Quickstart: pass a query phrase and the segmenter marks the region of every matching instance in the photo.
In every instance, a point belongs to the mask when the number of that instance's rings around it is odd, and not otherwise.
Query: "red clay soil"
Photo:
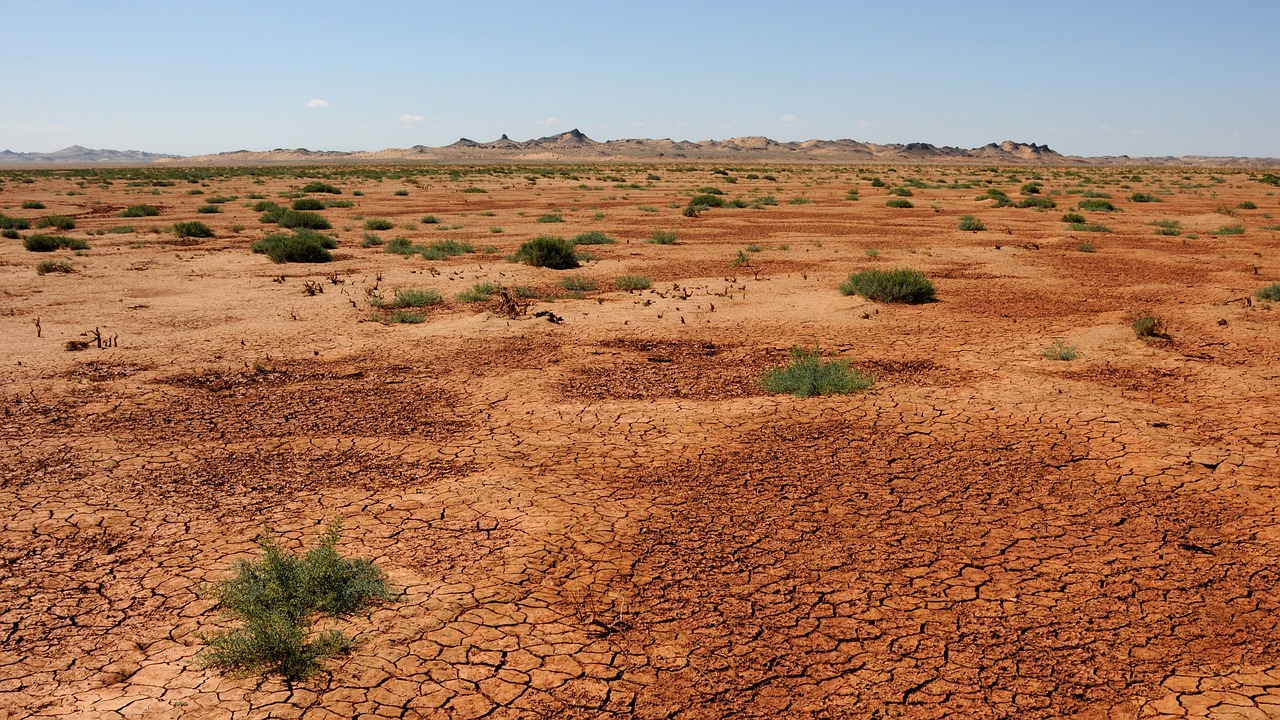
[[[679,167],[627,167],[214,169],[127,170],[105,182],[90,172],[8,172],[0,185],[0,213],[13,217],[73,216],[90,251],[41,254],[0,242],[0,718],[541,718],[1006,718],[1280,718],[1280,311],[1253,293],[1280,279],[1276,189],[1243,170],[916,167]],[[229,576],[269,526],[290,547],[309,545],[335,518],[345,519],[340,551],[377,562],[403,595],[348,623],[362,643],[307,682],[221,675],[200,663],[201,635],[227,626],[204,585]],[[352,205],[324,210],[340,243],[334,263],[276,265],[247,246],[267,233],[250,193],[277,201],[315,177],[339,186]],[[806,398],[769,394],[757,381],[795,346],[814,348],[875,374],[876,386],[859,394]],[[919,306],[878,304],[835,290],[850,271],[910,267],[933,278],[938,301]],[[533,268],[504,259],[530,237],[596,231],[614,236],[576,271]],[[418,324],[388,323],[369,298],[391,299],[396,288],[435,289],[446,299]],[[438,262],[389,254],[365,237],[467,241],[477,252]],[[1034,173],[1056,209],[994,208],[976,196],[995,186],[1014,198]],[[748,201],[770,194],[778,203],[681,215],[689,195],[708,185]],[[1088,232],[1059,221],[1090,192],[1110,195],[1117,211],[1082,213],[1111,232]],[[508,288],[519,307],[456,299],[480,281]],[[913,209],[889,209],[871,177],[912,188]],[[182,219],[208,222],[217,237],[179,240],[167,229]],[[1168,337],[1138,339],[1130,324],[1143,313],[1161,317]],[[160,216],[120,220],[116,212],[140,202],[160,206]],[[649,276],[649,290],[614,290],[622,274]],[[655,230],[679,231],[676,245],[645,243]],[[596,290],[563,290],[566,275],[594,281]],[[74,272],[35,272],[44,259],[66,261]],[[964,214],[978,215],[986,231],[957,230]],[[1077,350],[1073,361],[1046,357],[1053,344]],[[367,218],[391,218],[393,230],[365,231]],[[1178,235],[1158,235],[1155,220],[1179,222]],[[224,196],[218,214],[195,209]],[[535,221],[555,209],[564,223]]]

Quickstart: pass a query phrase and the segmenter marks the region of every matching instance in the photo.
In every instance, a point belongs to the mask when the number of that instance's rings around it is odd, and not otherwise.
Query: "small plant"
[[[616,242],[615,239],[600,231],[591,231],[582,233],[574,237],[572,242],[577,245],[593,245],[612,244]]]
[[[789,364],[771,370],[765,374],[761,381],[761,386],[769,392],[790,394],[803,398],[818,395],[845,394],[865,390],[874,385],[874,377],[850,366],[847,360],[823,360],[818,349],[809,350],[792,346]]]
[[[197,212],[203,214],[216,214],[221,212],[219,205],[207,204],[197,208]]]
[[[468,243],[462,241],[448,240],[441,240],[434,242],[420,250],[420,254],[427,260],[442,260],[464,254],[475,253],[474,248]]]
[[[1177,236],[1181,234],[1182,230],[1180,222],[1175,220],[1157,220],[1150,223],[1157,228],[1156,234],[1166,236]]]
[[[21,237],[18,231],[13,229],[4,229],[0,231],[0,237],[3,237],[7,239],[18,239]]]
[[[66,236],[58,235],[34,234],[23,238],[23,245],[26,250],[33,252],[51,252],[58,249],[83,250],[89,249],[88,244],[83,240]]]
[[[1067,212],[1061,218],[1061,222],[1071,224],[1083,224],[1086,222],[1086,218],[1081,214],[1073,212]]]
[[[512,257],[514,262],[522,262],[535,267],[547,267],[553,269],[570,269],[579,267],[579,262],[575,250],[575,246],[572,242],[556,236],[540,236],[521,245]]]
[[[1135,192],[1130,197],[1130,201],[1137,203],[1155,203],[1162,202],[1162,200],[1154,194]]]
[[[420,220],[424,224],[438,224],[440,221],[436,216],[432,215],[426,215]]]
[[[1023,195],[1037,195],[1041,193],[1042,187],[1039,183],[1033,182],[1028,182],[1020,187],[1019,192]]]
[[[443,302],[442,296],[437,292],[433,290],[397,289],[392,299],[384,304],[385,307],[392,308],[427,307],[437,305]]]
[[[906,187],[895,187],[888,191],[889,195],[904,197],[913,197],[913,191]]]
[[[69,262],[47,259],[41,261],[36,264],[35,268],[37,275],[43,276],[49,273],[72,273],[73,269]]]
[[[1077,246],[1077,251],[1084,253],[1095,253],[1095,246],[1089,243],[1082,243]]]
[[[459,294],[456,298],[461,302],[471,303],[478,302],[484,302],[490,300],[492,295],[496,293],[501,289],[498,284],[491,282],[478,282],[470,288]]]
[[[1042,348],[1042,354],[1045,358],[1056,361],[1070,361],[1078,358],[1078,351],[1077,346],[1068,344],[1060,340],[1054,342],[1052,345]]]
[[[536,222],[541,223],[559,223],[563,222],[563,218],[557,213],[547,213],[536,218]]]
[[[904,198],[894,198],[889,200],[885,203],[887,207],[894,208],[914,208],[913,204],[908,200]]]
[[[931,282],[922,274],[917,271],[908,269],[897,269],[888,271],[870,270],[851,274],[838,288],[842,295],[858,295],[877,302],[913,304],[931,302],[935,296],[935,290]]]
[[[5,230],[26,230],[30,229],[30,225],[29,221],[23,218],[10,217],[0,214],[0,229]]]
[[[667,231],[655,230],[645,242],[652,244],[665,245],[671,245],[676,244],[678,237],[678,231]]]
[[[332,261],[332,254],[328,251],[338,245],[333,238],[309,229],[298,229],[291,234],[282,232],[274,233],[249,245],[254,253],[265,254],[274,262],[319,263]]]
[[[650,288],[652,284],[650,278],[640,275],[623,275],[615,278],[615,285],[618,289],[630,292],[640,291],[645,290]]]
[[[118,217],[125,218],[145,217],[156,216],[160,214],[159,208],[152,205],[140,204],[130,206],[118,213]]]
[[[1264,287],[1256,291],[1255,296],[1261,299],[1271,301],[1280,301],[1280,283],[1275,283]]]
[[[306,193],[318,193],[341,194],[342,190],[332,185],[317,181],[313,181],[305,185],[301,188],[301,192]]]
[[[880,177],[876,177],[871,179],[870,184],[872,187],[879,188],[887,187],[887,183],[885,183]]]
[[[1056,208],[1056,203],[1051,197],[1043,196],[1034,196],[1026,197],[1015,206],[1021,208],[1033,208],[1041,210]]]
[[[850,201],[856,201],[860,200],[859,193],[858,189],[850,189],[845,196],[845,200]]]
[[[394,227],[394,223],[390,220],[379,218],[371,218],[365,221],[364,226],[365,230],[378,231],[383,231],[392,229]]]
[[[875,258],[880,255],[879,250],[875,248],[868,248],[864,250],[864,254],[869,258]]]
[[[20,205],[24,209],[45,209],[46,207],[44,203],[37,201],[25,201]]]
[[[466,193],[478,193],[482,194],[487,193],[487,190],[477,187],[472,186],[462,189],[461,192]]]
[[[596,281],[588,277],[581,275],[573,275],[562,278],[559,283],[562,288],[571,292],[581,293],[596,290],[598,286]]]
[[[1077,205],[1080,210],[1087,211],[1097,211],[1108,212],[1115,211],[1116,207],[1108,200],[1093,198],[1079,200]]]
[[[984,223],[979,219],[972,215],[964,215],[959,219],[958,229],[966,231],[982,231],[986,229]]]
[[[36,229],[48,228],[52,228],[60,230],[70,230],[76,228],[76,223],[74,219],[67,216],[55,215],[51,215],[39,219],[36,223]]]
[[[1162,320],[1156,316],[1148,314],[1139,317],[1134,320],[1131,325],[1136,337],[1145,340],[1166,338]]]
[[[379,318],[382,322],[390,324],[417,324],[425,321],[425,316],[421,313],[409,310],[396,310]]]
[[[995,208],[1008,206],[1012,205],[1012,201],[1005,192],[997,188],[990,188],[983,194],[974,198],[979,201],[988,200],[994,201],[991,207]]]
[[[120,225],[109,228],[107,232],[111,234],[131,234],[135,232],[134,226],[130,225]]]
[[[1221,227],[1211,232],[1212,235],[1241,235],[1245,233],[1245,226],[1238,224],[1234,225],[1229,225]]]
[[[384,241],[381,237],[367,232],[363,237],[361,244],[361,248],[368,248],[382,246]]]
[[[1256,210],[1258,206],[1254,202],[1250,201],[1243,201],[1238,203],[1236,207],[1243,210]]]
[[[200,657],[207,666],[233,672],[277,674],[290,681],[305,679],[320,669],[323,660],[352,648],[355,640],[334,629],[308,639],[313,616],[346,617],[393,597],[384,572],[367,560],[348,560],[336,551],[341,524],[334,523],[314,548],[300,556],[283,548],[270,533],[260,543],[261,557],[237,562],[235,576],[218,582],[211,588],[225,615],[242,623],[240,627],[199,637],[209,647]]]
[[[214,237],[215,233],[208,225],[198,221],[186,221],[173,224],[173,230],[176,236],[182,238],[209,238]]]
[[[320,211],[326,209],[326,203],[318,199],[310,197],[296,199],[291,205],[292,209],[298,211]]]
[[[409,195],[409,191],[406,189],[398,189],[392,194],[398,197],[404,197]]]
[[[1070,231],[1080,232],[1111,233],[1111,228],[1095,223],[1072,223],[1067,226]]]

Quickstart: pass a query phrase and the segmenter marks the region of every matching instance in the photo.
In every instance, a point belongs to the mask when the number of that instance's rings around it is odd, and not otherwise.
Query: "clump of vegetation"
[[[0,230],[26,230],[30,229],[30,225],[29,221],[23,218],[10,217],[0,214]]]
[[[1150,314],[1144,314],[1133,321],[1131,325],[1136,337],[1144,340],[1157,339],[1163,339],[1167,337],[1164,331],[1163,321],[1158,317]]]
[[[443,298],[438,292],[428,289],[396,289],[393,297],[390,301],[376,300],[371,301],[375,306],[393,309],[434,306],[443,302]]]
[[[1252,201],[1243,201],[1238,203],[1236,207],[1243,210],[1256,210],[1258,206]]]
[[[319,263],[332,261],[332,254],[328,251],[337,246],[336,239],[312,230],[300,228],[291,234],[282,232],[274,233],[249,245],[254,253],[265,254],[274,262]]]
[[[1261,299],[1271,301],[1280,301],[1280,283],[1275,283],[1264,287],[1255,292],[1255,296]]]
[[[1076,248],[1079,252],[1088,253],[1092,253],[1096,250],[1095,246],[1089,243],[1080,243]]]
[[[255,208],[265,207],[265,213],[260,217],[261,222],[269,224],[273,223],[288,229],[297,229],[326,230],[332,227],[330,222],[321,215],[311,212],[283,208],[273,203],[258,203]]]
[[[341,194],[342,190],[332,185],[317,181],[313,181],[305,185],[301,188],[301,192],[306,193],[318,193]]]
[[[173,230],[177,237],[184,238],[209,238],[214,237],[215,233],[208,225],[198,221],[186,221],[173,224]]]
[[[888,271],[870,270],[850,274],[846,280],[838,286],[842,295],[858,295],[877,302],[917,304],[934,301],[935,290],[930,280],[918,271],[907,269],[896,269]]]
[[[420,249],[420,253],[426,260],[442,260],[464,254],[475,253],[474,249],[470,244],[463,241],[447,240],[440,240]]]
[[[1095,211],[1110,212],[1116,210],[1116,206],[1107,200],[1096,198],[1081,199],[1076,205],[1080,210],[1089,211]]]
[[[818,349],[810,350],[792,346],[789,364],[768,371],[761,380],[761,385],[769,392],[791,394],[802,398],[817,395],[841,394],[861,391],[874,386],[874,376],[851,367],[847,360],[823,360]]]
[[[47,228],[52,228],[60,230],[70,230],[76,228],[76,223],[74,219],[68,216],[56,215],[51,215],[39,219],[36,223],[36,228],[40,229]]]
[[[621,275],[615,279],[615,285],[618,289],[630,292],[645,290],[650,288],[652,284],[651,280],[647,276],[637,275]]]
[[[461,192],[466,193],[478,193],[482,194],[487,193],[487,190],[479,187],[472,186],[462,189]]]
[[[1177,236],[1181,234],[1182,230],[1180,222],[1175,220],[1157,220],[1150,223],[1157,228],[1156,234],[1166,236]]]
[[[292,209],[298,211],[320,211],[326,209],[326,203],[318,199],[310,197],[296,199],[291,205]]]
[[[1111,233],[1111,228],[1095,223],[1072,223],[1067,226],[1070,231],[1080,232]]]
[[[994,201],[991,207],[996,208],[1009,206],[1013,204],[1011,200],[1005,192],[997,188],[990,188],[983,194],[976,197],[976,201],[990,200]]]
[[[1245,233],[1245,226],[1237,224],[1235,225],[1229,225],[1221,227],[1211,233],[1213,235],[1241,235]]]
[[[913,197],[913,191],[906,187],[895,187],[888,191],[889,195],[904,197]]]
[[[420,220],[424,224],[438,224],[440,221],[436,216],[432,215],[426,215]]]
[[[24,209],[44,209],[46,208],[45,204],[39,201],[32,201],[28,200],[21,203],[21,207]]]
[[[563,222],[563,218],[557,213],[547,213],[536,218],[536,222],[541,223],[559,223]]]
[[[889,200],[885,203],[887,207],[894,208],[914,208],[913,204],[908,200],[904,198],[894,198]]]
[[[216,583],[212,589],[225,616],[242,623],[238,628],[199,636],[208,647],[200,656],[207,666],[230,672],[276,674],[290,681],[302,680],[318,671],[325,659],[354,648],[355,640],[334,629],[312,636],[310,630],[315,615],[339,618],[355,614],[393,597],[384,572],[369,561],[343,558],[336,550],[341,525],[334,523],[316,546],[302,556],[284,549],[270,533],[260,542],[261,556],[237,562],[235,576]]]
[[[591,231],[582,233],[574,237],[572,241],[575,245],[591,245],[612,244],[616,242],[615,239],[600,231]]]
[[[571,275],[561,279],[559,284],[563,289],[573,292],[586,292],[596,290],[598,286],[596,281],[588,277],[581,275]]]
[[[152,205],[140,204],[130,206],[118,213],[118,217],[125,218],[145,217],[156,216],[160,214],[159,208]]]
[[[377,319],[384,323],[395,324],[417,324],[425,321],[425,316],[421,313],[410,310],[396,310]]]
[[[490,300],[492,296],[498,292],[501,288],[497,283],[481,281],[456,296],[459,301],[468,303],[483,302]]]
[[[851,189],[846,192],[845,200],[850,201],[856,201],[860,200],[859,191],[856,189]]]
[[[1150,203],[1163,202],[1160,198],[1153,194],[1136,192],[1130,196],[1130,201],[1137,203]]]
[[[1043,196],[1029,196],[1020,201],[1017,205],[1018,208],[1033,208],[1041,210],[1056,208],[1056,203],[1051,197]]]
[[[197,208],[197,212],[203,214],[216,214],[221,212],[220,207],[214,204],[207,204]]]
[[[968,231],[982,231],[986,229],[982,221],[973,215],[964,215],[959,220],[958,229]]]
[[[18,239],[21,237],[18,231],[13,229],[4,229],[0,231],[0,236],[9,239]]]
[[[1077,346],[1068,344],[1060,340],[1053,343],[1053,344],[1042,349],[1042,354],[1045,358],[1056,361],[1070,361],[1078,358],[1078,351]]]
[[[553,269],[570,269],[579,267],[579,262],[577,257],[574,243],[557,236],[540,236],[521,245],[511,259],[516,262],[521,262],[536,267],[545,267]]]
[[[394,227],[394,223],[389,220],[381,218],[371,218],[365,221],[364,226],[365,230],[378,231],[383,231],[392,229]]]
[[[41,261],[36,264],[35,268],[37,275],[42,276],[51,273],[72,273],[73,269],[71,265],[64,261],[47,259]]]
[[[86,250],[90,248],[84,240],[61,235],[34,234],[23,238],[23,245],[26,250],[33,252],[51,252],[59,249]]]
[[[671,245],[676,244],[678,237],[678,231],[669,231],[655,230],[645,242],[652,244],[665,245]]]
[[[1037,195],[1041,193],[1042,187],[1039,183],[1033,182],[1029,182],[1021,185],[1019,192],[1023,195]]]
[[[1081,214],[1073,212],[1067,212],[1061,218],[1061,222],[1071,224],[1083,224],[1086,222],[1086,218]]]

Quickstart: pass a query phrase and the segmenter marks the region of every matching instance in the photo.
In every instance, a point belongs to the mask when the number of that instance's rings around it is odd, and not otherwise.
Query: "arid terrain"
[[[1280,718],[1280,308],[1254,294],[1280,280],[1280,186],[1260,170],[1182,167],[712,165],[643,163],[454,166],[180,167],[0,171],[0,214],[31,223],[0,250],[0,718],[724,718]],[[201,635],[227,625],[206,588],[256,552],[266,526],[299,549],[343,518],[342,553],[375,560],[401,596],[347,623],[363,642],[306,683],[221,675],[200,664]],[[274,263],[248,246],[276,230],[253,205],[318,199],[338,241],[331,263]],[[758,381],[796,346],[814,348],[876,375],[873,388],[856,394],[804,398],[766,393]],[[836,290],[853,270],[914,268],[933,280],[936,303],[880,304]],[[578,270],[535,268],[507,259],[525,240],[595,232],[616,242],[588,245]],[[398,290],[436,290],[444,302],[398,318],[385,307]],[[85,242],[89,249],[28,252],[22,240],[43,232]],[[435,261],[414,250],[444,239],[474,250]],[[203,221],[214,237],[177,237],[174,223]],[[684,213],[697,193],[731,205]],[[46,216],[70,217],[74,228],[36,229]],[[617,290],[620,276],[649,280],[648,290]],[[1134,333],[1139,317],[1161,320],[1150,338]],[[341,192],[301,193],[313,181]],[[158,214],[119,217],[140,204]],[[967,214],[986,229],[958,229]]]

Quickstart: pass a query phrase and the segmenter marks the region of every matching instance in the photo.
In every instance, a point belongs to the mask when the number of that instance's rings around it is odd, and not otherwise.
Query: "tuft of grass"
[[[321,669],[323,660],[351,649],[356,641],[337,630],[329,630],[312,637],[310,630],[315,615],[339,618],[355,614],[393,597],[384,572],[369,561],[345,559],[336,550],[341,524],[333,523],[314,548],[302,555],[286,550],[271,533],[260,542],[261,556],[237,562],[235,576],[216,583],[212,589],[225,616],[243,623],[235,629],[198,636],[208,647],[200,656],[205,665],[227,672],[274,674],[291,681],[304,679]]]
[[[982,231],[986,229],[982,221],[973,215],[964,215],[959,220],[958,229],[968,231]]]
[[[106,232],[113,234],[131,234],[135,232],[134,226],[130,225],[120,225],[109,228]]]
[[[0,231],[0,236],[9,239],[18,239],[21,237],[18,231],[13,229],[4,229]]]
[[[1087,211],[1099,211],[1108,212],[1115,211],[1117,207],[1108,200],[1097,198],[1081,199],[1076,205],[1080,210]]]
[[[1234,225],[1229,225],[1221,227],[1211,232],[1212,235],[1241,235],[1245,233],[1245,226],[1238,224]]]
[[[271,203],[266,203],[270,206],[260,219],[264,223],[275,223],[284,228],[293,229],[327,230],[332,227],[327,219],[317,213],[282,208]]]
[[[496,293],[501,289],[498,284],[491,282],[478,282],[470,288],[459,294],[456,298],[461,302],[471,303],[478,302],[484,302],[490,300],[492,295]]]
[[[1077,346],[1064,343],[1063,341],[1055,341],[1052,345],[1042,348],[1042,354],[1045,358],[1056,361],[1070,361],[1078,358],[1078,351]]]
[[[823,360],[818,349],[809,350],[793,346],[791,350],[791,359],[788,364],[768,371],[760,381],[763,388],[770,392],[791,394],[802,398],[820,395],[844,394],[866,390],[874,385],[874,376],[851,367],[847,360]]]
[[[579,262],[576,254],[574,242],[555,236],[540,236],[522,244],[511,258],[515,262],[521,262],[536,267],[545,267],[553,269],[570,269],[579,267]]]
[[[35,226],[37,229],[50,228],[61,230],[70,230],[76,228],[76,223],[74,219],[68,216],[56,215],[52,215],[41,218],[37,221]]]
[[[440,220],[436,216],[432,215],[426,215],[420,220],[424,224],[439,224]]]
[[[1112,232],[1110,228],[1096,223],[1070,223],[1067,229],[1077,232],[1086,232],[1107,233]]]
[[[126,218],[158,216],[160,212],[156,206],[143,204],[129,206],[118,214],[117,217]]]
[[[1236,208],[1244,210],[1255,210],[1258,208],[1257,204],[1252,201],[1242,201],[1236,205]]]
[[[274,262],[319,263],[332,261],[332,254],[328,251],[337,245],[336,240],[313,230],[299,229],[290,234],[282,232],[274,233],[249,245],[252,252],[266,255]]]
[[[482,194],[487,193],[487,190],[477,187],[472,186],[462,189],[461,192],[466,193],[478,193]]]
[[[392,229],[394,227],[394,223],[390,220],[379,218],[370,218],[364,222],[364,227],[366,230],[377,231],[383,231]]]
[[[1180,222],[1175,220],[1157,220],[1150,223],[1157,228],[1156,235],[1173,236],[1181,235],[1182,229]]]
[[[23,238],[23,245],[26,250],[34,252],[51,252],[58,249],[83,250],[89,249],[89,245],[82,239],[59,235],[34,234]]]
[[[846,280],[838,286],[842,295],[858,295],[877,302],[917,304],[934,301],[935,289],[927,277],[917,271],[908,269],[896,269],[888,271],[870,270],[850,274]]]
[[[559,285],[566,290],[573,292],[586,292],[596,290],[599,284],[596,281],[588,277],[581,275],[571,275],[561,279]]]
[[[46,208],[45,204],[39,201],[32,201],[28,200],[21,203],[21,207],[24,209],[44,209]]]
[[[381,246],[384,242],[382,238],[376,235],[370,233],[366,233],[363,238],[361,245],[362,248],[367,248]]]
[[[575,237],[571,241],[577,245],[593,245],[612,244],[616,242],[615,239],[600,231],[583,232]]]
[[[341,194],[342,190],[332,185],[317,181],[313,181],[305,185],[301,188],[301,192],[306,193],[318,193]]]
[[[399,189],[394,191],[393,195],[399,197],[404,197],[409,195],[409,191],[406,189]]]
[[[392,324],[417,324],[425,321],[425,316],[421,313],[409,310],[395,310],[377,319],[385,323]]]
[[[1026,197],[1015,206],[1021,208],[1033,208],[1042,210],[1049,209],[1056,207],[1056,203],[1051,197],[1043,196],[1034,196]]]
[[[1130,201],[1137,203],[1154,203],[1163,202],[1160,198],[1153,194],[1147,193],[1135,192],[1130,197]]]
[[[1095,246],[1089,243],[1081,243],[1076,248],[1079,252],[1088,253],[1094,253],[1096,249]]]
[[[1275,283],[1259,289],[1255,292],[1255,296],[1260,299],[1272,301],[1280,301],[1280,283]]]
[[[630,292],[639,291],[648,289],[653,285],[649,277],[640,275],[621,275],[615,279],[614,284],[618,289]]]
[[[38,262],[35,267],[37,275],[42,276],[51,273],[61,273],[68,274],[74,271],[72,266],[65,261],[46,259]]]
[[[197,212],[203,214],[216,214],[221,212],[220,206],[213,204],[207,204],[197,208]]]
[[[845,197],[845,200],[850,201],[856,201],[860,200],[859,191],[856,189],[849,189]]]
[[[1140,339],[1147,340],[1166,337],[1162,320],[1158,316],[1147,314],[1139,317],[1134,320],[1131,325],[1136,337]]]
[[[892,208],[913,208],[914,206],[910,201],[904,198],[895,198],[888,200],[885,204],[886,206]]]
[[[207,238],[214,237],[215,233],[208,225],[198,221],[186,221],[173,224],[173,230],[177,237],[184,238]]]
[[[296,199],[291,205],[291,209],[298,211],[320,211],[326,209],[326,203],[316,198],[308,197]]]
[[[559,223],[564,222],[562,217],[557,213],[547,213],[536,218],[536,222],[541,223]]]
[[[981,201],[986,200],[993,200],[991,207],[996,208],[1009,206],[1013,204],[1011,200],[1005,192],[997,188],[990,188],[983,194],[976,197],[975,200]]]
[[[474,248],[468,243],[462,241],[448,240],[442,240],[434,242],[419,251],[426,260],[442,260],[464,254],[475,253]]]
[[[678,237],[678,231],[669,231],[655,230],[645,242],[652,244],[665,245],[672,245],[677,243]]]
[[[391,308],[427,307],[437,305],[443,302],[443,298],[438,292],[428,289],[421,290],[417,289],[396,289],[394,296],[391,300],[386,302],[383,306]]]
[[[29,221],[23,218],[10,217],[0,214],[0,230],[26,230],[30,229],[30,225]]]

